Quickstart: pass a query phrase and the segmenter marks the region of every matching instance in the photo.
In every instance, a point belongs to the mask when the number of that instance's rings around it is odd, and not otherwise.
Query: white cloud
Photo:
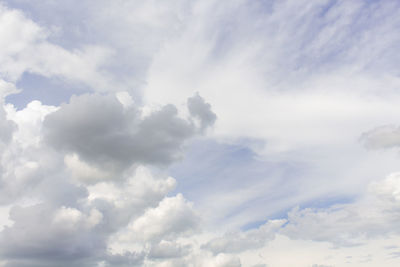
[[[75,82],[84,83],[96,90],[103,90],[111,85],[106,73],[100,71],[100,67],[111,55],[109,50],[98,46],[86,46],[81,49],[73,51],[66,50],[59,46],[52,44],[48,40],[51,33],[26,17],[23,13],[17,10],[8,8],[1,4],[0,9],[0,40],[0,58],[3,63],[0,69],[0,77],[11,82],[17,82],[24,72],[30,72],[42,75],[46,77],[56,76],[68,80]]]
[[[12,203],[17,198],[26,193],[26,189],[27,185],[32,186],[44,178],[42,176],[45,169],[51,169],[57,166],[57,159],[48,154],[46,150],[39,146],[41,138],[41,124],[46,114],[54,110],[54,107],[40,105],[42,104],[36,101],[31,103],[23,110],[17,111],[10,105],[6,105],[7,118],[15,125],[11,140],[2,150],[1,165],[2,174],[0,176],[0,180],[2,184],[1,202],[6,203]],[[50,164],[56,164],[53,166]]]
[[[282,231],[290,237],[294,238],[309,239],[317,241],[327,241],[339,246],[356,245],[364,242],[370,238],[392,234],[398,234],[398,230],[396,224],[400,216],[400,209],[398,209],[398,201],[399,185],[400,175],[398,173],[390,175],[382,181],[370,184],[370,194],[359,200],[353,203],[347,204],[338,204],[328,208],[314,209],[308,208],[300,210],[295,209],[288,213],[288,223]]]
[[[289,1],[263,6],[252,5],[245,1],[238,1],[229,5],[221,5],[213,1],[208,1],[204,4],[198,3],[193,10],[194,16],[187,23],[179,38],[170,40],[157,55],[149,72],[148,85],[143,92],[148,102],[181,103],[183,98],[198,90],[210,101],[219,117],[215,132],[217,136],[230,139],[244,137],[261,139],[267,141],[267,152],[288,152],[313,146],[334,146],[352,143],[365,128],[383,121],[395,121],[400,114],[395,101],[388,101],[376,95],[383,88],[395,98],[399,97],[393,93],[399,82],[396,76],[391,76],[390,67],[392,58],[386,48],[395,43],[398,37],[393,36],[380,42],[374,39],[381,34],[380,29],[367,24],[358,33],[368,40],[360,40],[352,36],[352,23],[358,13],[363,15],[362,19],[370,13],[362,3],[340,3],[330,6],[326,3],[310,4],[304,2],[294,3]],[[376,4],[377,13],[371,14],[378,17],[385,27],[394,27],[398,21],[394,16],[397,11],[388,9],[385,5]],[[366,69],[370,67],[363,56],[369,59],[387,63],[372,76]],[[364,47],[369,50],[374,50],[373,54],[358,50],[352,47]],[[218,14],[217,18],[206,19],[211,11]],[[327,8],[325,17],[318,14]],[[298,6],[302,6],[303,12],[298,12]],[[340,131],[344,126],[348,131]],[[390,50],[392,56],[396,50]]]
[[[177,196],[163,199],[157,207],[147,210],[143,215],[133,222],[129,228],[132,230],[132,237],[144,240],[145,241],[151,241],[155,240],[175,238],[180,235],[190,233],[198,226],[199,218],[193,209],[191,204],[186,201],[180,193]]]
[[[222,254],[218,254],[217,257],[210,262],[206,263],[208,265],[206,266],[219,267],[239,267],[241,266],[240,259],[234,256],[230,255]]]
[[[279,164],[300,166],[301,171],[285,177],[285,190],[277,182],[276,187],[268,187],[272,194],[283,192],[290,196],[280,198],[263,210],[255,211],[252,218],[273,214],[300,204],[330,195],[353,196],[362,194],[362,188],[370,181],[396,170],[398,163],[390,151],[380,155],[364,151],[357,140],[361,133],[378,125],[397,124],[400,115],[398,90],[399,82],[396,66],[398,61],[397,45],[400,37],[394,33],[400,24],[398,4],[392,3],[356,1],[348,2],[343,1],[311,3],[307,1],[279,1],[263,2],[237,1],[228,4],[215,1],[202,1],[193,3],[192,16],[188,18],[177,36],[167,39],[153,59],[143,91],[145,103],[173,103],[178,106],[183,104],[187,97],[198,91],[212,106],[218,117],[214,129],[209,135],[220,142],[243,145],[243,140],[255,140],[264,145],[250,146],[262,160]],[[248,186],[238,182],[236,190],[207,197],[201,205],[211,207],[213,215],[231,218],[229,209],[243,205],[249,200],[246,194],[238,196],[239,192],[253,192],[254,183]],[[265,175],[257,185],[267,185],[271,175]],[[269,194],[248,194],[254,201]],[[241,217],[235,226],[251,222]],[[219,202],[213,199],[234,199]],[[372,25],[371,18],[377,22]]]

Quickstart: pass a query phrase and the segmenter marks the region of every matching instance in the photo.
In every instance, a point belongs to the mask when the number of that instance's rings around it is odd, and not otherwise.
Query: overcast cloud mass
[[[358,266],[363,267],[400,266],[400,53],[400,2],[395,0],[323,0],[317,1],[295,0],[232,0],[104,1],[0,0],[0,267],[105,267],[134,266],[157,267],[327,267]]]

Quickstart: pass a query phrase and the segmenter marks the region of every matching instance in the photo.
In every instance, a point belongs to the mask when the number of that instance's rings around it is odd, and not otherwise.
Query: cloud
[[[351,3],[324,1],[313,5],[305,1],[273,1],[268,4],[261,2],[238,1],[228,4],[221,4],[216,1],[208,1],[206,5],[197,3],[193,6],[193,14],[177,38],[169,39],[156,56],[149,70],[148,83],[144,90],[144,100],[149,103],[181,103],[183,99],[198,91],[211,103],[219,119],[214,132],[214,137],[229,141],[246,138],[260,140],[266,145],[256,151],[268,157],[282,157],[289,161],[309,161],[313,165],[316,160],[312,155],[304,155],[303,150],[325,149],[337,151],[342,154],[355,155],[354,141],[362,131],[383,121],[394,122],[399,115],[396,90],[399,81],[391,66],[396,65],[398,35],[388,34],[399,25],[397,4],[389,3],[356,1]],[[378,97],[383,87],[388,98]],[[372,15],[380,26],[369,22]],[[209,13],[219,14],[209,19]],[[301,6],[304,12],[297,12]]]
[[[12,121],[7,118],[7,115],[5,110],[4,109],[4,98],[8,95],[17,92],[17,90],[14,84],[5,81],[1,79],[0,80],[0,133],[0,146],[2,142],[3,143],[7,143],[11,140],[12,134],[16,127],[16,124]]]
[[[398,90],[399,80],[395,70],[397,65],[399,36],[388,32],[395,32],[400,24],[398,4],[393,2],[356,1],[349,3],[342,1],[323,1],[315,4],[304,1],[275,1],[265,2],[237,1],[227,4],[216,1],[194,2],[191,10],[193,15],[187,18],[178,36],[167,39],[152,61],[143,92],[144,103],[169,103],[180,104],[197,91],[210,103],[218,117],[214,130],[209,136],[221,143],[241,145],[248,140],[258,145],[246,145],[257,153],[253,160],[276,163],[287,176],[277,178],[269,169],[253,183],[246,183],[247,179],[226,178],[233,167],[225,162],[219,162],[218,170],[222,169],[221,180],[225,178],[227,186],[236,189],[217,193],[215,198],[209,198],[209,183],[203,183],[202,189],[196,181],[192,184],[186,180],[182,182],[188,190],[205,191],[199,206],[208,206],[216,211],[213,215],[223,217],[216,225],[237,219],[236,214],[242,213],[241,224],[252,223],[250,218],[270,216],[298,205],[307,204],[329,197],[346,198],[362,194],[362,189],[367,183],[396,169],[398,164],[388,153],[380,157],[361,150],[357,139],[362,132],[376,125],[397,124],[400,115]],[[253,188],[269,190],[257,196]],[[254,208],[253,216],[242,215]],[[244,199],[245,194],[237,194],[250,191],[248,199]],[[187,170],[185,177],[196,174]],[[244,169],[253,170],[250,162]],[[286,180],[283,189],[279,179]],[[254,202],[262,203],[255,209]],[[371,16],[377,22],[372,25]],[[206,180],[201,175],[198,179]],[[293,171],[292,166],[299,167]]]
[[[398,147],[400,144],[400,128],[392,125],[385,126],[381,126],[371,130],[362,134],[360,138],[366,148],[371,149],[382,149]]]
[[[4,102],[4,98],[9,95],[12,94],[14,94],[20,92],[12,82],[8,82],[2,79],[0,79],[0,99],[2,103]]]
[[[69,153],[51,148],[44,142],[48,129],[46,123],[47,119],[58,112],[64,111],[64,107],[43,106],[39,101],[33,101],[24,109],[18,111],[11,105],[7,105],[5,110],[10,121],[17,125],[3,152],[1,164],[2,176],[1,201],[10,204],[10,222],[0,233],[0,247],[8,245],[0,254],[4,266],[67,266],[72,263],[81,266],[96,266],[100,264],[107,266],[141,266],[150,251],[145,250],[144,241],[155,241],[152,254],[155,258],[161,255],[173,257],[173,253],[187,254],[189,246],[177,245],[177,251],[159,252],[165,247],[156,247],[158,241],[165,239],[174,239],[181,235],[187,235],[197,228],[198,218],[190,203],[179,194],[174,197],[165,197],[175,186],[175,179],[161,173],[155,178],[151,171],[138,163],[134,167],[108,173],[109,177],[98,176],[103,166],[87,163],[79,158],[80,155],[89,155],[79,150],[80,143],[74,145],[79,148]],[[125,108],[115,97],[82,96],[88,105],[73,106],[81,113],[63,114],[62,121],[55,123],[51,127],[65,127],[72,136],[78,130],[85,132],[85,127],[92,124],[94,129],[101,131],[108,128],[106,122],[102,121],[104,117],[120,126],[117,130],[127,131],[127,135],[136,132],[131,128],[140,124],[143,134],[152,134],[153,127],[162,138],[171,140],[180,136],[175,126],[182,126],[193,134],[198,131],[190,121],[178,118],[176,108],[170,106],[142,118],[134,108]],[[136,235],[133,240],[139,241],[139,248],[120,251],[109,251],[113,236],[130,227],[135,231],[139,231],[143,236]],[[100,100],[103,110],[93,103],[91,99]],[[107,155],[117,164],[124,159]],[[75,125],[73,117],[79,114],[81,119]],[[157,128],[163,119],[167,119],[161,127]],[[97,131],[89,131],[88,137]],[[130,124],[131,115],[135,120]],[[112,135],[113,131],[103,133]],[[94,115],[102,114],[100,118]]]
[[[183,246],[172,241],[161,240],[159,243],[152,246],[148,255],[149,258],[156,259],[178,258],[181,258],[185,256],[190,253],[191,246],[187,245]]]
[[[263,247],[267,242],[275,238],[275,234],[282,226],[287,220],[272,220],[257,229],[250,230],[245,232],[230,233],[226,234],[222,237],[216,238],[211,240],[202,247],[211,251],[215,254],[224,253],[236,253],[259,248]]]
[[[0,78],[10,82],[17,82],[24,72],[29,72],[45,76],[46,77],[56,76],[73,82],[84,83],[93,88],[100,90],[109,85],[109,79],[106,74],[100,70],[100,67],[111,54],[110,50],[97,46],[85,46],[81,49],[77,49],[74,51],[69,51],[48,41],[50,38],[51,32],[29,19],[21,12],[15,9],[8,8],[2,3],[0,6],[0,22],[1,20],[0,33],[1,38],[0,47],[0,58],[3,63],[0,69]]]
[[[174,189],[176,182],[172,177],[156,177],[146,168],[140,166],[135,171],[134,175],[131,174],[122,182],[113,183],[116,181],[114,180],[94,184],[87,187],[88,193],[87,201],[102,212],[107,218],[108,223],[107,226],[111,231],[123,231],[128,224],[142,215],[147,209],[154,208],[163,200],[166,195]]]
[[[393,234],[399,234],[396,223],[400,217],[400,209],[398,208],[399,196],[400,175],[394,172],[382,181],[371,183],[369,187],[370,192],[367,196],[352,203],[344,204],[338,204],[328,208],[314,209],[310,208],[300,209],[296,208],[288,213],[288,222],[283,228],[281,232],[292,238],[309,239],[316,241],[325,241],[330,242],[337,246],[351,246],[361,244],[371,238]]]
[[[178,111],[173,105],[168,105],[143,117],[138,109],[132,106],[125,109],[115,96],[88,95],[72,96],[70,103],[62,105],[60,109],[46,117],[44,123],[45,141],[57,149],[63,150],[67,153],[76,153],[83,160],[98,167],[102,166],[111,170],[126,168],[133,164],[145,164],[166,165],[180,158],[184,142],[195,134],[196,128],[192,123],[178,117]],[[200,101],[196,107],[198,109],[204,106],[206,114],[213,114],[200,96],[196,96],[195,100],[190,100],[190,107],[194,106],[193,101]],[[85,168],[87,173],[91,167],[81,164],[76,157],[68,157],[67,162],[77,168]],[[202,129],[212,123],[201,124]]]
[[[0,91],[2,106],[0,110],[0,203],[9,205],[11,223],[0,232],[0,266],[205,266],[311,266],[317,262],[329,266],[338,266],[347,261],[365,261],[370,266],[386,256],[378,246],[384,247],[389,242],[398,243],[399,195],[399,174],[395,173],[369,186],[369,193],[362,190],[371,180],[398,167],[397,159],[388,153],[380,157],[360,148],[357,139],[360,133],[376,125],[396,125],[400,114],[398,91],[398,47],[399,5],[393,2],[329,1],[314,3],[307,1],[237,1],[226,3],[213,0],[193,1],[140,2],[76,1],[56,4],[52,1],[33,3],[24,0],[7,4],[24,8],[29,16],[11,8],[0,5]],[[178,181],[170,176],[168,167],[183,157],[185,145],[198,134],[204,134],[215,124],[216,129],[207,136],[213,139],[210,146],[220,142],[244,145],[255,150],[249,157],[241,157],[242,150],[210,169],[207,179],[216,179],[215,170],[222,170],[219,183],[203,183],[206,204],[216,208],[198,211],[198,205],[174,190]],[[60,106],[47,106],[35,100],[19,111],[11,104],[2,104],[5,96],[17,90],[22,75],[32,73],[73,86],[82,84],[90,90],[101,92],[75,96]],[[368,148],[396,147],[398,128],[392,126],[368,132],[363,140]],[[269,221],[256,229],[231,231],[232,226],[254,221],[255,217]],[[335,197],[349,194],[354,201],[337,205]],[[199,168],[209,167],[199,163],[215,155],[202,155],[198,160]],[[282,217],[295,205],[304,207],[293,210],[282,220],[267,220]],[[264,146],[247,145],[255,140]],[[261,170],[254,161],[269,167]],[[192,187],[200,186],[195,178]],[[219,226],[213,219],[220,216]],[[289,250],[297,253],[287,257]],[[254,168],[254,172],[239,171]],[[332,245],[339,249],[332,253]],[[248,175],[258,174],[257,179]]]
[[[1,106],[0,111],[0,141],[3,143],[7,143],[11,140],[12,134],[16,127],[15,123],[14,123],[6,118],[6,114],[3,108]]]
[[[0,246],[8,246],[1,253],[0,257],[8,263],[4,266],[28,266],[29,262],[36,266],[66,266],[71,263],[83,266],[96,266],[99,262],[106,266],[141,266],[146,254],[143,241],[139,242],[139,248],[126,250],[119,252],[111,252],[107,249],[111,244],[109,240],[114,234],[125,229],[129,224],[134,225],[136,230],[143,230],[143,238],[152,240],[168,238],[173,238],[183,233],[189,233],[191,227],[197,224],[191,206],[180,195],[170,198],[164,196],[173,188],[174,182],[172,178],[160,179],[152,178],[149,173],[139,168],[135,176],[130,177],[124,184],[100,183],[90,186],[86,189],[72,184],[68,180],[68,176],[59,177],[53,181],[45,179],[36,187],[36,191],[39,203],[26,206],[13,205],[10,214],[11,225],[5,227],[0,234]],[[166,252],[160,252],[165,246],[151,252],[154,257],[167,253],[172,257],[171,250]],[[142,240],[140,236],[131,235],[128,242]],[[186,253],[187,246],[178,247],[175,252]]]
[[[198,225],[199,219],[192,207],[192,204],[186,201],[180,193],[177,196],[169,198],[164,198],[157,207],[147,210],[143,215],[133,222],[129,228],[133,231],[131,236],[146,241],[158,241],[156,240],[175,238],[179,235],[189,233],[196,229]]]
[[[140,88],[146,84],[146,73],[155,54],[163,44],[165,40],[176,35],[184,24],[187,17],[190,17],[191,2],[179,0],[172,0],[162,3],[135,1],[128,2],[118,1],[112,3],[102,0],[95,3],[86,0],[82,1],[73,0],[66,3],[55,4],[50,1],[43,1],[39,3],[32,3],[23,0],[16,2],[8,2],[7,5],[11,8],[16,8],[28,14],[31,19],[38,21],[51,33],[49,39],[55,44],[79,55],[82,61],[87,61],[85,65],[90,67],[97,61],[98,65],[97,74],[77,68],[82,73],[76,75],[97,77],[97,84],[95,85],[96,80],[91,80],[92,90],[113,91],[126,90],[136,98],[141,96]],[[84,58],[78,51],[88,55]],[[64,16],[65,12],[69,13],[68,17]]]
[[[10,222],[0,233],[0,246],[7,246],[0,255],[4,266],[67,266],[72,263],[81,266],[142,266],[144,261],[167,261],[172,258],[189,257],[191,245],[178,243],[175,239],[192,235],[198,230],[200,219],[190,203],[180,194],[167,198],[168,193],[175,188],[176,180],[160,172],[156,178],[148,167],[140,166],[138,162],[132,166],[106,173],[107,177],[100,176],[103,166],[94,164],[90,160],[82,161],[81,154],[86,155],[78,149],[69,151],[56,150],[48,146],[46,122],[52,115],[62,111],[65,106],[57,107],[43,105],[38,101],[33,101],[24,109],[18,111],[11,105],[6,106],[7,117],[18,126],[13,133],[13,138],[6,144],[2,161],[2,201],[11,205]],[[81,120],[74,124],[72,117],[78,113],[68,114],[51,127],[66,127],[73,134],[91,124],[94,117],[93,128],[100,131],[108,128],[102,117],[121,126],[113,128],[127,130],[127,135],[136,132],[132,128],[140,124],[150,135],[153,128],[162,130],[157,125],[168,128],[164,131],[173,137],[175,126],[183,125],[189,129],[192,137],[199,130],[190,120],[180,119],[174,106],[164,108],[142,117],[135,107],[124,107],[116,98],[108,96],[83,96],[85,104],[74,106],[79,112]],[[94,102],[89,101],[94,100],[102,100],[103,113]],[[111,159],[117,163],[124,160],[116,157]],[[129,232],[128,240],[120,237]],[[134,117],[133,124],[128,120]],[[68,124],[68,118],[74,127]],[[113,131],[104,133],[111,135]],[[164,124],[158,123],[164,119]],[[98,117],[91,114],[102,115]]]
[[[223,254],[218,254],[216,258],[211,261],[213,262],[208,263],[210,267],[240,267],[242,266],[239,258],[231,255]]]
[[[188,98],[188,99],[187,103],[190,114],[195,118],[199,120],[200,128],[203,131],[208,127],[213,125],[215,122],[217,117],[216,116],[211,110],[211,105],[205,102],[203,98],[197,93],[192,97]]]
[[[85,258],[90,258],[104,250],[105,242],[105,235],[98,230],[98,226],[102,220],[102,215],[96,209],[84,214],[78,209],[62,207],[58,209],[44,204],[39,204],[28,207],[15,207],[11,210],[10,219],[15,222],[11,227],[7,227],[1,232],[0,239],[0,243],[2,248],[1,257],[5,258],[22,260],[22,262],[31,260],[34,262],[40,260],[47,262],[75,262]]]
[[[46,106],[37,101],[33,101],[24,110],[17,111],[10,105],[6,105],[5,109],[7,113],[7,117],[13,125],[12,137],[2,151],[1,163],[2,175],[0,175],[0,183],[2,184],[0,198],[0,203],[11,203],[23,195],[32,193],[32,189],[37,185],[50,173],[59,166],[58,157],[50,153],[46,149],[39,145],[41,138],[41,125],[44,118],[48,113],[54,111],[55,107]]]
[[[138,266],[142,266],[144,257],[144,253],[138,253],[126,252],[123,254],[108,254],[103,262],[100,263],[100,266],[104,266],[105,267],[110,266],[121,267]]]

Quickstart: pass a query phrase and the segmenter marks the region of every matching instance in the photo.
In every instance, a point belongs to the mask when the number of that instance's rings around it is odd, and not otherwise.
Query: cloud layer
[[[0,266],[81,266],[85,267],[124,266],[262,267],[269,266],[399,266],[400,176],[398,172],[399,120],[400,114],[398,88],[400,5],[394,1],[254,1],[240,0],[231,2],[170,0],[161,3],[153,1],[102,1],[74,0],[66,2],[20,0],[0,2]],[[62,104],[52,102],[49,96],[32,90],[39,88],[65,97]]]

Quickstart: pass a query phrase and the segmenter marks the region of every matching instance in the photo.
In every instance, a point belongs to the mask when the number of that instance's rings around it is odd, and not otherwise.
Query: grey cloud
[[[24,198],[30,198],[51,203],[54,205],[75,205],[77,200],[87,197],[87,191],[85,187],[76,185],[70,183],[68,173],[64,170],[63,157],[60,153],[47,149],[42,146],[35,146],[21,147],[18,141],[12,142],[4,152],[3,159],[0,168],[2,172],[0,175],[0,204],[11,204]]]
[[[167,105],[143,118],[139,110],[133,107],[125,110],[121,103],[113,96],[93,95],[72,96],[69,104],[65,104],[57,111],[47,116],[44,122],[44,140],[57,149],[61,149],[70,153],[77,153],[84,161],[109,169],[120,170],[136,163],[166,165],[180,158],[184,142],[195,134],[196,128],[193,124],[186,120],[179,118],[177,110],[174,105]],[[195,111],[196,116],[201,111]],[[202,126],[206,127],[205,121]],[[207,110],[211,112],[208,105]]]
[[[199,120],[200,128],[202,131],[208,127],[213,125],[215,122],[217,118],[216,114],[212,112],[210,104],[206,103],[204,99],[197,93],[195,95],[187,100],[187,103],[188,109],[191,115],[195,118]]]
[[[1,184],[1,200],[7,203],[15,203],[16,198],[23,201],[25,197],[41,203],[26,207],[13,206],[10,217],[14,224],[0,232],[0,255],[1,261],[4,266],[14,267],[19,266],[82,266],[87,267],[96,266],[101,261],[106,266],[141,266],[144,256],[142,252],[131,252],[120,254],[109,254],[106,249],[109,236],[122,229],[132,220],[144,213],[148,209],[156,206],[175,185],[174,178],[164,176],[153,178],[150,172],[143,171],[139,168],[133,168],[123,172],[121,180],[103,184],[99,183],[93,186],[74,184],[70,177],[63,160],[64,156],[62,151],[50,149],[42,143],[20,143],[16,140],[11,142],[4,154]],[[41,122],[32,126],[32,130],[40,135]],[[24,126],[25,121],[21,121],[19,125]],[[15,138],[25,137],[19,134]]]
[[[87,260],[75,259],[70,260],[72,261],[62,263],[58,261],[49,260],[45,262],[41,260],[31,259],[11,259],[13,260],[8,260],[4,262],[2,266],[7,267],[68,267],[72,266],[89,267],[94,267],[99,266],[94,261],[88,262]]]
[[[151,177],[136,174],[135,176],[131,177],[124,183],[116,185],[112,185],[109,183],[101,183],[91,187],[90,192],[92,200],[90,204],[101,212],[107,222],[107,224],[103,226],[107,231],[112,232],[117,231],[127,225],[132,220],[143,214],[147,209],[156,207],[159,203],[174,187],[175,181],[171,178],[165,180],[161,179],[158,180]],[[110,199],[108,196],[114,196]]]
[[[14,222],[13,226],[5,228],[0,235],[1,257],[7,259],[17,259],[23,263],[24,261],[41,262],[44,266],[48,263],[52,263],[56,266],[85,259],[85,262],[90,262],[90,259],[102,254],[105,249],[105,236],[96,226],[100,223],[101,217],[99,213],[85,214],[76,209],[70,208],[63,208],[59,209],[45,204],[40,204],[28,207],[14,207],[10,213],[10,217]]]
[[[127,226],[128,222],[133,221],[147,209],[157,205],[169,190],[173,188],[174,182],[172,178],[162,179],[152,179],[139,174],[128,180],[126,184],[118,184],[116,189],[112,189],[112,184],[107,184],[104,190],[106,194],[114,196],[111,200],[103,197],[99,191],[92,201],[88,201],[88,193],[86,189],[69,183],[65,180],[67,176],[45,178],[36,189],[38,195],[42,194],[42,203],[26,207],[14,206],[11,210],[10,219],[15,223],[0,232],[0,247],[5,248],[0,251],[0,258],[6,260],[6,266],[58,266],[62,267],[74,265],[79,266],[97,266],[97,263],[102,262],[107,266],[141,266],[145,255],[143,252],[129,252],[121,254],[109,254],[106,249],[109,237],[113,234]],[[178,206],[176,212],[185,214],[185,208]],[[175,207],[170,207],[167,212],[173,216]],[[186,251],[186,247],[181,247],[180,250],[183,255]],[[178,216],[178,220],[182,218]]]
[[[3,167],[2,160],[2,156],[4,153],[6,147],[12,139],[12,135],[15,129],[16,129],[16,125],[13,121],[7,120],[5,111],[2,105],[2,98],[0,101],[0,157],[0,191],[7,186],[5,171],[6,166]],[[10,196],[7,194],[0,194],[0,203],[2,203],[6,202],[10,200]],[[0,89],[0,94],[1,92],[1,87]]]
[[[72,96],[69,104],[65,104],[57,111],[47,116],[44,122],[44,130],[45,140],[56,148],[64,150],[68,152],[77,152],[82,158],[100,164],[98,165],[107,164],[127,164],[127,162],[132,156],[128,157],[130,149],[129,134],[127,133],[134,123],[137,115],[135,111],[131,110],[129,115],[125,113],[122,106],[115,97],[110,96],[90,95]]]
[[[59,203],[67,200],[71,196],[66,196],[67,192],[71,193],[70,189],[74,190],[77,188],[65,187],[58,187],[63,184],[62,166],[59,156],[42,149],[29,147],[30,148],[23,149],[12,142],[4,152],[2,165],[0,169],[2,169],[2,175],[0,175],[0,204],[7,204],[12,203],[17,199],[24,197],[47,198],[51,198]],[[57,194],[62,190],[63,194]]]
[[[362,141],[366,148],[371,149],[380,149],[391,148],[400,146],[400,128],[393,125],[387,125],[385,126],[381,126],[364,133],[361,135],[360,140]]]
[[[152,246],[149,252],[148,256],[149,258],[158,259],[162,259],[175,258],[182,257],[190,253],[191,247],[190,245],[181,245],[175,242],[162,240],[161,242]]]
[[[47,203],[52,203],[53,206],[67,206],[76,207],[79,201],[86,199],[88,195],[88,191],[85,187],[72,184],[67,181],[66,177],[50,177],[52,176],[44,178],[40,183],[35,186],[34,190],[32,190],[32,195]]]
[[[69,266],[73,265],[78,266],[98,266],[98,262],[102,262],[107,266],[141,266],[145,255],[143,252],[126,252],[122,254],[110,254],[107,250],[107,242],[108,238],[111,233],[107,225],[110,218],[93,208],[87,209],[68,207],[57,207],[43,203],[27,207],[20,207],[16,206],[11,210],[10,217],[15,223],[10,227],[6,227],[0,234],[0,247],[2,247],[0,255],[7,262],[6,266]]]
[[[126,253],[120,254],[107,254],[104,261],[106,267],[123,267],[144,266],[142,265],[145,255],[144,253],[143,253],[124,252]]]
[[[3,107],[1,105],[0,107],[0,142],[7,143],[11,140],[12,134],[15,129],[16,129],[16,124],[13,122],[9,120],[7,120],[5,111]],[[0,102],[1,104],[1,100]]]
[[[100,261],[104,267],[128,267],[143,266],[144,253],[135,253],[127,252],[123,254],[107,254],[106,256],[98,258],[72,259],[62,262],[58,260],[47,259],[16,259],[8,260],[1,266],[8,267],[68,267],[72,266],[87,267],[98,267]]]

